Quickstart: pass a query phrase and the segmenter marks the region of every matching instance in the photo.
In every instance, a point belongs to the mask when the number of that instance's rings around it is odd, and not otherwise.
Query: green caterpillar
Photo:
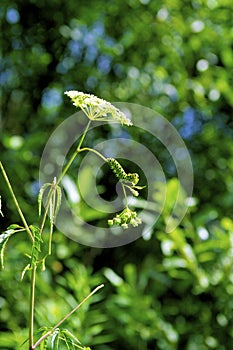
[[[113,158],[107,158],[107,162],[108,161],[110,167],[116,175],[120,180],[123,180],[127,178],[127,174],[124,170],[123,168],[117,160]]]
[[[127,178],[126,180],[132,183],[134,186],[138,183],[139,179],[139,175],[136,173],[128,173]]]
[[[111,169],[112,169],[116,176],[119,180],[123,180],[128,181],[134,185],[134,186],[138,183],[139,179],[139,175],[136,173],[129,173],[127,174],[123,168],[117,160],[113,158],[107,158],[107,160]]]

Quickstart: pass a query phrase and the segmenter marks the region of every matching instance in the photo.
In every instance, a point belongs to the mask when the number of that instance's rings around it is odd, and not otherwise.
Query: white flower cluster
[[[82,92],[72,90],[70,91],[66,91],[65,94],[70,97],[74,105],[82,110],[90,120],[105,121],[114,121],[119,122],[123,125],[131,126],[132,122],[118,109],[108,102],[91,94],[87,94]]]

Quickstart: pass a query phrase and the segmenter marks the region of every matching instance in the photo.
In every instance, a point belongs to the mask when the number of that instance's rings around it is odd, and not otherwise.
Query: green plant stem
[[[106,162],[107,162],[107,158],[106,158],[100,153],[94,149],[86,147],[81,149],[80,148],[79,152],[85,151],[89,151],[94,153]]]
[[[125,188],[124,184],[121,183],[123,192],[126,202],[126,208],[128,208],[128,200]]]
[[[64,322],[79,308],[93,295],[100,289],[104,287],[104,284],[102,284],[98,286],[86,297],[73,309],[61,320],[50,330],[39,339],[30,349],[31,350],[37,349],[36,348],[37,346],[41,344],[40,343],[53,333],[53,331],[57,328]]]
[[[61,175],[60,176],[57,181],[57,186],[60,183],[64,176],[67,172],[74,160],[80,151],[80,148],[83,142],[88,130],[91,123],[91,120],[89,120],[85,129],[83,133],[80,141],[75,152],[73,154],[69,161],[63,170]]]
[[[35,292],[36,274],[36,265],[34,265],[32,270],[31,273],[31,285],[30,292],[31,292],[30,297],[30,301],[29,320],[29,350],[35,349],[33,347],[34,339],[34,335],[33,337],[34,331],[34,315],[35,297]]]
[[[7,185],[12,197],[15,204],[18,212],[24,225],[26,230],[32,241],[33,243],[34,239],[33,236],[28,225],[23,213],[20,207],[9,180],[5,170],[1,161],[0,162],[0,166],[2,173]]]

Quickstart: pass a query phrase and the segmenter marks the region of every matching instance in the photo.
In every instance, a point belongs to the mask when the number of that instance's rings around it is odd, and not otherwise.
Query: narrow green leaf
[[[57,200],[55,209],[54,218],[54,222],[56,218],[61,205],[61,201],[62,195],[61,189],[58,185],[56,186]]]
[[[29,341],[29,338],[28,338],[20,345],[22,346]]]
[[[23,227],[17,224],[13,224],[9,226],[8,226],[7,230],[12,230],[21,229],[25,229]]]
[[[69,330],[65,329],[64,330],[63,328],[62,333],[67,335],[69,338],[73,340],[79,344],[81,344],[81,343],[76,336],[73,335]]]
[[[0,235],[0,250],[1,264],[1,268],[4,269],[4,254],[6,246],[7,243],[10,237],[15,233],[16,233],[16,231],[12,229],[6,231]]]
[[[0,213],[2,216],[3,218],[4,216],[1,209],[2,209],[2,208],[1,195],[0,198]]]
[[[39,254],[41,251],[41,243],[43,242],[40,233],[40,229],[36,226],[32,225],[31,224],[29,228],[30,228],[34,238],[33,247],[32,245],[31,261],[30,266],[31,268],[37,264],[38,260]]]
[[[46,261],[46,256],[41,260],[40,264],[41,262],[41,266],[40,267],[42,272],[46,270],[45,259]]]
[[[21,282],[23,280],[25,273],[29,270],[31,270],[31,267],[29,263],[23,270],[21,276]]]
[[[54,348],[55,350],[59,350],[59,348],[60,336],[59,335],[55,338],[54,343]]]
[[[62,331],[61,334],[62,332],[64,342],[66,343],[68,349],[71,350],[75,350],[75,349],[72,339],[68,336],[70,335],[68,335]]]
[[[44,335],[45,334],[53,328],[51,327],[43,326],[41,327],[36,331],[35,332],[36,335],[40,335],[38,334]]]
[[[43,326],[45,327],[41,327],[37,332],[34,333],[37,334],[41,334],[41,336],[44,336],[50,329],[49,327]],[[40,343],[40,350],[47,350],[48,348],[48,337],[46,338],[41,342],[43,343]]]
[[[50,186],[51,186],[51,183],[45,183],[41,188],[39,192],[38,199],[38,204],[39,216],[41,215],[42,201],[45,190]]]
[[[53,333],[51,339],[51,344],[52,350],[57,348],[55,348],[56,342],[56,338],[59,337],[60,329],[58,328],[56,328]]]
[[[42,342],[41,344],[40,342],[40,350],[47,350],[48,348],[48,338],[45,338]]]

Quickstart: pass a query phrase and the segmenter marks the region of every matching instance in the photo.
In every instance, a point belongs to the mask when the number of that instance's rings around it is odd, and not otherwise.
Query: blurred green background
[[[231,0],[113,0],[69,1],[3,0],[0,5],[1,37],[0,84],[1,88],[0,145],[1,158],[28,221],[37,224],[38,172],[42,151],[51,133],[65,118],[74,113],[74,108],[63,94],[65,90],[74,89],[94,94],[109,101],[121,101],[137,103],[151,108],[165,116],[177,129],[184,140],[192,158],[195,179],[193,201],[188,213],[178,228],[168,235],[164,230],[170,204],[174,199],[177,187],[176,172],[170,165],[170,158],[160,144],[156,144],[155,152],[167,176],[167,206],[150,235],[125,246],[111,249],[99,249],[80,246],[57,231],[54,235],[53,256],[48,259],[46,271],[38,277],[36,297],[36,326],[53,325],[95,286],[105,282],[105,287],[64,325],[74,332],[82,342],[96,350],[120,349],[125,350],[179,350],[233,349],[233,223],[232,219],[233,197],[233,100],[232,96],[233,70],[233,5]],[[20,346],[27,336],[29,279],[20,282],[21,272],[28,261],[23,252],[31,251],[26,237],[19,240],[17,235],[8,244],[5,270],[0,275],[0,327],[0,349],[26,349],[28,345]],[[0,222],[1,232],[11,223],[21,223],[2,177],[0,175],[0,191],[4,216]],[[154,196],[155,202],[159,197],[155,190]],[[101,139],[104,133],[94,136]]]

